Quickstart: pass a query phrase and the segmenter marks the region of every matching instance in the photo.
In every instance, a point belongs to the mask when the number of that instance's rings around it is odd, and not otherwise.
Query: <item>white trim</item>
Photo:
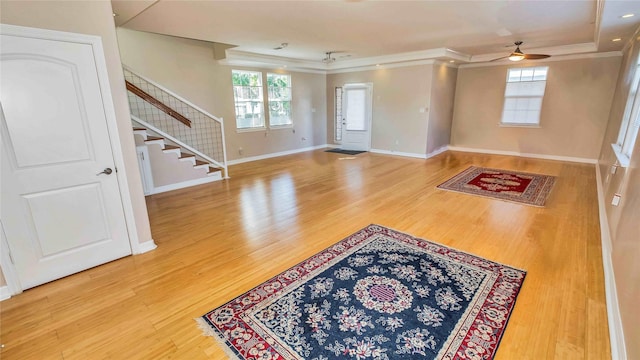
[[[123,63],[122,66],[127,70],[133,73],[137,76],[153,85],[158,88],[166,92],[176,98],[209,117],[220,123],[223,122],[222,118],[216,117],[200,107],[192,103],[186,99],[172,91],[144,76],[139,74],[139,73]]]
[[[2,301],[11,298],[12,295],[9,289],[8,285],[3,285],[5,286],[0,286],[0,301]]]
[[[565,61],[583,59],[615,57],[622,56],[622,51],[611,51],[612,52],[578,54],[562,55],[553,56],[549,58],[541,60],[536,60],[536,64],[540,63],[560,61]],[[524,66],[531,66],[532,63],[527,61],[523,62],[514,62],[507,59],[501,61],[489,62],[482,62],[476,63],[460,64],[459,68],[491,67],[492,66],[513,66],[521,64]]]
[[[195,179],[181,182],[172,184],[155,187],[153,189],[150,193],[150,195],[157,194],[170,191],[184,188],[193,186],[200,185],[216,181],[222,180],[222,176],[219,171],[217,176],[211,175],[200,178]]]
[[[601,233],[601,242],[605,287],[606,302],[611,352],[611,358],[618,360],[626,360],[627,359],[624,335],[617,294],[613,264],[611,258],[612,246],[605,204],[604,191],[599,164],[596,164],[596,175],[600,225]]]
[[[4,230],[1,219],[0,220],[0,267],[7,283],[7,291],[9,291],[9,295],[16,295],[22,292],[22,286],[13,262],[10,256],[10,251]]]
[[[427,159],[427,155],[426,154],[414,153],[402,152],[385,150],[381,149],[370,149],[369,151],[372,153],[400,156],[407,157],[423,159]]]
[[[249,162],[272,158],[294,154],[304,152],[316,150],[325,148],[330,147],[335,147],[337,146],[326,144],[321,145],[313,146],[273,153],[266,154],[255,156],[237,159],[228,161],[228,165],[234,165]]]
[[[614,153],[621,167],[629,167],[630,163],[630,158],[622,152],[622,151],[621,147],[617,144],[611,144]]]
[[[152,238],[151,240],[141,243],[139,247],[140,251],[138,254],[142,254],[156,249],[158,247],[157,246]]]
[[[444,145],[439,148],[436,149],[430,153],[426,154],[426,157],[427,159],[435,156],[445,152],[449,150],[449,146],[448,145]]]
[[[181,147],[199,156],[213,164],[219,167],[224,169],[225,175],[227,172],[227,164],[223,164],[215,160],[209,156],[190,146],[169,134],[149,123],[143,120],[132,114],[130,114],[131,119],[138,123],[144,127],[156,133],[162,137],[171,141],[175,143]],[[145,140],[146,145],[154,144],[158,144],[163,146],[165,140]],[[224,139],[224,133],[223,136]]]
[[[596,164],[598,160],[597,159],[585,158],[562,156],[542,154],[524,153],[513,151],[509,151],[486,149],[472,148],[456,146],[449,145],[447,149],[454,151],[469,152],[489,154],[500,155],[516,156],[521,157],[542,159],[551,160],[572,162],[592,164]]]

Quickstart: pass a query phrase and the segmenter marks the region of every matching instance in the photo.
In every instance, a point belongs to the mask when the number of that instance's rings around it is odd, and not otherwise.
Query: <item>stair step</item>
[[[204,168],[208,168],[210,164],[207,162],[195,159],[195,165],[193,167],[197,169]]]
[[[164,140],[164,138],[160,137],[149,136],[147,139],[147,141],[151,141]]]
[[[180,147],[171,145],[165,145],[164,149],[162,150],[171,150],[180,149]]]
[[[196,156],[192,154],[182,153],[181,153],[179,158],[181,159],[185,159],[194,157]]]
[[[134,127],[133,130],[136,131],[144,131],[148,130],[146,128]]]

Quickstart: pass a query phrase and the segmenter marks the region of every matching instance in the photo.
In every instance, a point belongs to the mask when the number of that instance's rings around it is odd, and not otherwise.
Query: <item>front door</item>
[[[357,150],[366,151],[370,150],[371,136],[372,98],[372,84],[346,84],[343,88],[343,119],[341,148],[348,150]]]
[[[128,255],[131,251],[109,137],[105,107],[114,105],[102,98],[94,49],[91,44],[85,43],[9,35],[3,31],[0,40],[0,76],[1,176],[2,196],[1,219],[20,286],[25,289]]]

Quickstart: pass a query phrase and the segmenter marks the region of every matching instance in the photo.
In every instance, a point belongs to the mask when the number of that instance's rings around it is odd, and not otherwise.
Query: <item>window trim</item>
[[[265,121],[265,125],[267,128],[275,130],[280,129],[289,129],[294,127],[293,118],[293,93],[292,91],[293,87],[293,83],[291,74],[287,73],[282,73],[266,72],[266,80],[265,84],[267,93],[267,105],[266,109],[269,110],[264,113],[268,116],[268,121],[269,122]],[[269,107],[271,100],[269,97],[269,88],[268,79],[269,75],[284,76],[288,77],[288,83],[289,95],[290,95],[288,100],[290,109],[289,119],[290,123],[286,124],[282,124],[274,125],[271,124],[271,115]],[[275,100],[278,101],[283,101],[281,100]]]
[[[293,108],[293,91],[292,93],[293,83],[292,74],[288,73],[265,72],[265,71],[237,69],[231,69],[232,80],[232,91],[236,85],[233,84],[233,73],[236,72],[255,73],[260,74],[262,97],[262,119],[263,125],[256,127],[247,127],[239,128],[237,120],[235,90],[233,93],[234,115],[236,121],[235,124],[236,133],[265,132],[276,130],[291,129],[295,128],[293,112],[291,111],[290,124],[276,125],[270,125],[271,120],[268,106],[270,101],[268,92],[269,88],[267,81],[268,74],[288,76],[289,80],[290,98],[289,100],[291,109]]]
[[[236,126],[235,127],[237,132],[241,132],[260,131],[266,129],[266,122],[267,122],[265,110],[264,93],[264,86],[263,75],[261,71],[245,70],[232,69],[231,73],[232,81],[232,86],[234,102],[234,114]],[[238,106],[238,101],[236,98],[235,86],[248,87],[253,87],[258,88],[258,86],[254,86],[236,85],[233,82],[233,77],[235,72],[240,73],[259,74],[261,95],[260,101],[262,109],[261,114],[262,126],[242,127],[238,127],[238,117],[237,110]]]
[[[532,67],[526,66],[528,67],[514,67],[507,69],[505,85],[505,92],[503,96],[503,102],[502,111],[498,125],[500,127],[531,128],[542,128],[541,123],[542,104],[546,93],[546,83],[549,70],[549,66],[538,66]],[[504,117],[505,107],[508,99],[515,99],[518,98],[540,98],[540,107],[538,111],[538,118],[536,123],[510,122],[505,122]],[[533,83],[535,82],[544,82],[544,88],[541,96],[508,96],[506,94],[509,83]],[[525,69],[531,69],[534,73],[532,76],[532,80],[509,81],[511,71],[516,69],[521,71]],[[544,80],[534,80],[535,72],[536,69],[540,69],[545,68],[545,76]],[[523,76],[520,73],[520,78]]]
[[[632,77],[632,81],[627,96],[627,100],[625,104],[625,109],[623,113],[617,138],[611,145],[618,162],[620,166],[625,168],[630,166],[630,157],[636,144],[640,127],[637,123],[640,123],[640,59],[638,59]],[[629,137],[632,131],[636,131],[635,136],[631,135],[634,139],[631,143],[627,143]],[[633,117],[635,114],[635,120]]]

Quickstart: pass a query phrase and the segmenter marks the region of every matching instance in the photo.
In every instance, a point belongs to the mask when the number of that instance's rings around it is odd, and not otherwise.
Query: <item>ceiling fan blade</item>
[[[495,59],[490,60],[490,62],[496,61],[507,58],[511,55],[507,55],[507,56],[500,57]]]
[[[531,60],[535,60],[548,58],[552,55],[540,54],[524,54],[525,59]]]

